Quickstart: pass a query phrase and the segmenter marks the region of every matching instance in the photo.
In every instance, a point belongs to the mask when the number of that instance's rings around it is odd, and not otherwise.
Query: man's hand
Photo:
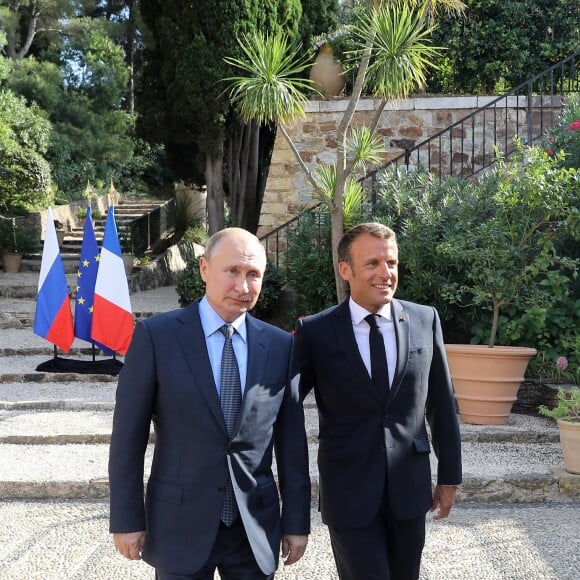
[[[298,561],[304,555],[308,541],[308,535],[283,535],[281,548],[282,552],[282,556],[285,565],[290,565]]]
[[[137,531],[139,532],[119,533],[114,533],[113,536],[116,548],[120,554],[131,560],[140,560],[145,537],[145,531]]]
[[[439,506],[439,512],[432,518],[435,520],[439,520],[447,518],[454,504],[457,490],[457,486],[449,486],[437,484],[433,495],[433,501],[429,511],[433,513]]]

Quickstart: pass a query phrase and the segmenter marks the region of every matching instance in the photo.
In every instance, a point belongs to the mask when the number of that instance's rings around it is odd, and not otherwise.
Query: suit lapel
[[[227,435],[227,431],[212,371],[198,309],[198,301],[183,310],[183,312],[177,319],[176,337],[195,383],[205,399],[207,404],[215,419]]]
[[[359,375],[361,385],[366,385],[370,394],[382,405],[385,400],[385,393],[379,393],[367,370],[359,350],[354,333],[352,319],[350,313],[348,298],[335,309],[334,314],[337,320],[337,324],[333,326],[336,335],[335,337],[345,354],[345,358],[351,361],[354,367],[355,372]]]
[[[263,374],[263,370],[267,364],[268,355],[270,342],[262,324],[250,315],[246,315],[247,344],[248,354],[248,362],[245,388],[242,402],[242,406],[235,432],[238,430],[240,424],[246,417],[253,404],[258,390],[257,385],[260,384]]]
[[[410,338],[409,331],[410,326],[409,315],[402,305],[398,300],[392,300],[392,314],[395,332],[397,351],[397,362],[393,380],[387,401],[388,404],[396,395],[401,385],[407,364],[409,353],[409,342]]]

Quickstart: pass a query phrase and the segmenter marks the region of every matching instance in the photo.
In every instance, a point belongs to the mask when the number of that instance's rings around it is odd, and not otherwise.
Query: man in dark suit
[[[225,229],[212,236],[200,261],[200,273],[207,286],[204,298],[188,307],[151,318],[138,324],[119,377],[109,460],[110,502],[110,527],[118,551],[129,559],[143,559],[155,568],[158,580],[184,579],[213,580],[216,568],[224,580],[273,579],[281,543],[286,565],[297,561],[305,551],[309,530],[310,486],[303,410],[300,398],[298,379],[292,371],[292,335],[247,314],[258,298],[266,265],[265,250],[256,237],[240,228]],[[144,505],[143,472],[151,420],[155,430],[155,447]],[[272,468],[273,447],[275,451],[282,506],[282,515]]]
[[[378,223],[368,223],[354,227],[345,233],[338,246],[339,273],[350,285],[350,298],[340,305],[298,321],[295,335],[296,353],[300,360],[302,396],[314,388],[319,418],[319,449],[320,505],[323,521],[328,525],[334,557],[341,580],[411,580],[419,577],[421,555],[424,544],[426,511],[439,509],[434,519],[447,518],[455,499],[456,486],[461,483],[460,436],[439,318],[434,308],[394,299],[398,278],[398,249],[394,231]],[[438,458],[437,485],[432,493],[429,455],[430,447],[425,418],[429,422],[433,447]]]

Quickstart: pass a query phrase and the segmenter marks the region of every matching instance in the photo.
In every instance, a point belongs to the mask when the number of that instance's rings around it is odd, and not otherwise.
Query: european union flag
[[[91,207],[88,206],[83,233],[79,265],[77,273],[74,327],[74,335],[79,338],[95,345],[109,356],[113,352],[91,338],[91,331],[93,315],[95,286],[100,258],[100,254],[97,243],[92,223]]]

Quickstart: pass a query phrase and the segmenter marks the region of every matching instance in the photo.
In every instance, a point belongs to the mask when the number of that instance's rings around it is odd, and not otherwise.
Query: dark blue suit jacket
[[[310,487],[304,419],[297,378],[291,371],[292,338],[290,334],[247,315],[248,359],[247,378],[240,417],[233,439],[229,441],[214,380],[196,303],[184,309],[153,317],[138,324],[119,378],[109,461],[110,503],[110,532],[147,531],[143,558],[154,567],[177,574],[193,574],[205,564],[214,543],[220,520],[227,470],[231,474],[239,510],[257,563],[265,574],[271,574],[277,567],[281,534],[305,534],[309,533]],[[155,451],[144,504],[143,468],[151,421],[155,430]],[[281,517],[277,488],[272,471],[272,449],[275,448],[282,507]]]
[[[426,513],[432,502],[432,487],[429,456],[430,448],[425,418],[429,421],[433,446],[438,457],[437,483],[453,485],[461,483],[460,434],[439,319],[434,308],[397,300],[392,301],[392,310],[397,346],[397,364],[391,389],[379,392],[369,376],[357,346],[347,300],[338,306],[298,321],[296,332],[296,353],[300,359],[302,396],[314,389],[319,415],[319,441],[318,462],[320,481],[320,504],[324,523],[337,528],[353,528],[366,526],[378,513],[386,484],[391,511],[398,520],[416,518]]]

